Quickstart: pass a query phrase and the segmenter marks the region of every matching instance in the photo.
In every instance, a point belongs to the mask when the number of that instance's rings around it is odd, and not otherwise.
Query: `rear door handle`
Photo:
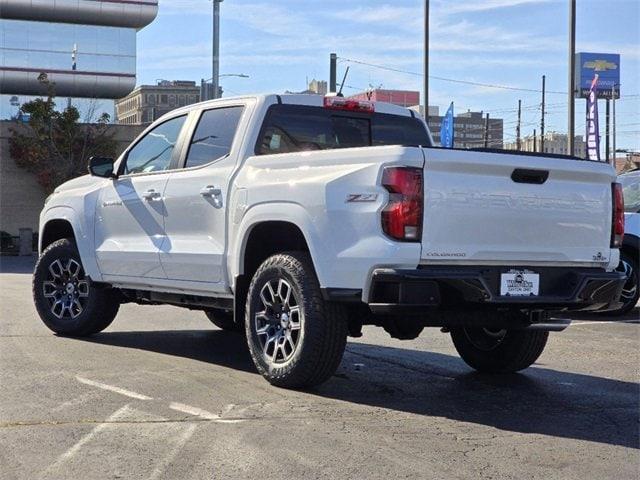
[[[161,197],[161,193],[152,189],[150,189],[141,194],[142,198],[148,201],[151,201],[157,199]]]
[[[221,189],[215,187],[215,186],[211,185],[207,185],[200,190],[200,195],[204,196],[205,197],[211,197],[216,196],[221,194]]]
[[[511,176],[512,180],[517,183],[540,184],[544,184],[548,178],[549,174],[549,171],[545,170],[525,169],[517,168],[513,172]]]

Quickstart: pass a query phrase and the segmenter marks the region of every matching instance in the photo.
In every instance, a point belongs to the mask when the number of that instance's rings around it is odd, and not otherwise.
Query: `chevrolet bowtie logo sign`
[[[592,69],[596,72],[601,72],[609,70],[615,70],[619,67],[615,63],[604,60],[594,60],[592,61],[588,61],[583,64],[583,68]]]

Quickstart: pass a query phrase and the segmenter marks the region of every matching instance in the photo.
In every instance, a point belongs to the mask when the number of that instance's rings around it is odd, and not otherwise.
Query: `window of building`
[[[162,94],[161,96],[160,94],[160,103],[163,104],[167,104],[168,102],[168,96],[166,94]]]
[[[239,121],[243,111],[243,107],[232,107],[209,110],[203,112],[190,144],[185,165],[187,167],[195,167],[209,163],[226,155],[230,152]]]
[[[124,169],[124,174],[146,173],[167,170],[170,166],[174,149],[185,120],[187,116],[180,116],[167,121],[156,127],[148,133],[128,152]]]

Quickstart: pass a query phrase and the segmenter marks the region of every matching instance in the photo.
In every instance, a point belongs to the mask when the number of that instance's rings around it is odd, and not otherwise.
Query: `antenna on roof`
[[[340,88],[336,96],[341,97],[343,97],[342,90],[344,86],[349,70],[349,68],[351,67],[347,66]]]

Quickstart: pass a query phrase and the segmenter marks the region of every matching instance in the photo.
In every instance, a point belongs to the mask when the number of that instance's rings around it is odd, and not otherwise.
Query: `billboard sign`
[[[598,75],[598,98],[613,98],[612,93],[614,93],[616,99],[620,97],[620,54],[583,53],[576,53],[576,60],[575,64],[576,72],[575,78],[576,78],[575,94],[576,98],[588,98],[591,90],[591,84],[595,75]]]

